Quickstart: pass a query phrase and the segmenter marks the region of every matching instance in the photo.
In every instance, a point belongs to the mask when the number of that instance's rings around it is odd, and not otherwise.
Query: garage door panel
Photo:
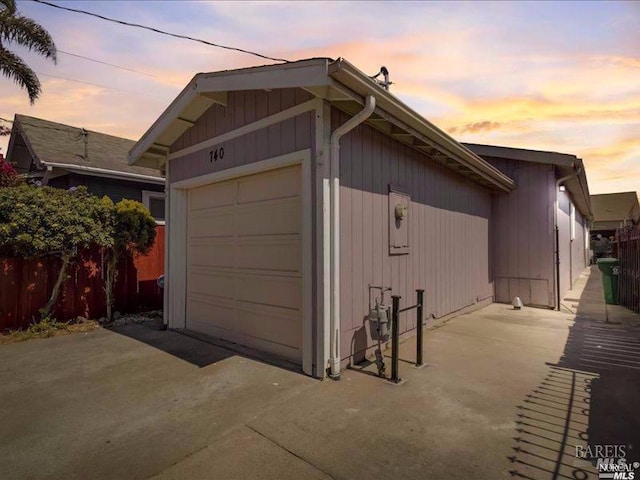
[[[190,266],[234,267],[234,259],[237,248],[232,239],[227,238],[225,239],[211,239],[192,241],[189,246],[189,257],[188,261]]]
[[[250,176],[239,180],[238,199],[239,204],[283,198],[299,196],[301,193],[301,184],[300,179],[301,171],[300,167],[292,167],[284,169],[276,170],[271,172]]]
[[[266,275],[240,275],[237,279],[237,296],[238,300],[251,303],[275,306],[279,306],[287,308],[300,310],[302,307],[302,283],[300,278],[291,278]]]
[[[232,299],[235,297],[236,287],[236,279],[233,274],[223,273],[213,273],[208,270],[198,271],[191,270],[187,281],[188,289],[191,294],[211,295],[217,297]]]
[[[190,191],[190,210],[208,209],[217,207],[235,205],[237,197],[237,184],[234,180],[229,182],[223,182],[196,188]]]
[[[301,228],[301,206],[298,198],[290,198],[286,199],[282,199],[239,206],[237,210],[235,227],[237,235],[241,236],[260,235],[273,235],[290,234],[300,232]]]
[[[301,362],[302,328],[302,257],[301,248],[302,214],[300,190],[301,168],[296,166],[258,174],[197,188],[189,192],[187,228],[187,329],[265,351],[297,362]]]
[[[245,304],[239,301],[237,309],[236,331],[246,336],[268,341],[274,344],[282,345],[290,348],[291,350],[298,351],[302,338],[302,327],[299,319],[299,315],[286,309],[281,309],[274,307],[260,306]]]
[[[301,266],[300,255],[301,257],[301,249],[299,236],[294,236],[274,238],[275,237],[246,238],[238,241],[237,246],[237,262],[236,266],[241,269],[248,268],[269,271],[282,271],[299,273]]]
[[[209,327],[225,331],[227,335],[231,332],[236,330],[234,321],[235,309],[234,302],[222,299],[218,299],[207,296],[202,296],[195,294],[189,299],[189,311],[188,328],[212,335],[211,331]]]
[[[226,207],[225,208],[212,210],[203,210],[195,212],[189,217],[188,228],[188,233],[191,238],[220,237],[233,236],[235,231],[234,226],[234,210]]]
[[[235,339],[230,337],[229,340],[241,345],[250,347],[254,349],[269,353],[296,363],[301,363],[302,359],[302,353],[300,348],[277,343],[256,337],[236,335]],[[223,335],[215,335],[220,338],[225,338]]]

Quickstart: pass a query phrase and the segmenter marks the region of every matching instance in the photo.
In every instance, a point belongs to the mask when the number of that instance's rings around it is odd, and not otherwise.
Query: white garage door
[[[228,340],[277,355],[301,363],[302,352],[301,169],[299,165],[217,183],[189,190],[187,228],[187,298],[186,325],[187,329]]]

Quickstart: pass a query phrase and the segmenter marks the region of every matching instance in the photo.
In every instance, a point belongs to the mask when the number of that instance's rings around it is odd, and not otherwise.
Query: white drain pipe
[[[340,258],[339,254],[340,244],[340,217],[339,213],[340,203],[340,177],[339,172],[340,138],[366,120],[374,112],[376,101],[374,96],[368,95],[363,109],[333,132],[330,141],[330,169],[331,181],[330,185],[331,195],[330,207],[331,229],[331,240],[330,244],[332,277],[331,278],[331,295],[330,302],[331,306],[330,327],[330,377],[334,379],[340,379]]]

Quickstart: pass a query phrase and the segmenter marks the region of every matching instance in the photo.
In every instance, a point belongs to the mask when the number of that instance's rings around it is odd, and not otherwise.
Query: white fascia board
[[[163,141],[165,146],[189,128],[194,121],[214,103],[226,104],[228,91],[306,87],[327,85],[328,80],[327,71],[329,59],[322,58],[305,61],[220,72],[197,74],[133,147],[129,154],[129,164],[136,164],[150,147],[170,131],[173,132]]]
[[[47,162],[44,164],[48,167],[60,168],[69,171],[83,175],[88,175],[132,181],[136,181],[157,184],[164,184],[166,180],[162,177],[157,177],[148,175],[117,171],[93,167],[51,162]]]
[[[502,190],[509,191],[515,188],[515,182],[438,128],[386,90],[374,83],[371,79],[345,60],[340,59],[329,66],[328,75],[363,97],[370,93],[375,96],[379,106],[375,113],[382,111],[411,127],[430,140],[454,159],[473,170]]]
[[[267,127],[297,116],[308,111],[315,110],[317,101],[314,99],[289,108],[251,123],[242,126],[236,129],[208,139],[185,148],[171,153],[166,158],[169,160],[212,147],[218,144]]]
[[[129,164],[133,165],[156,140],[159,135],[166,130],[175,119],[179,117],[183,110],[189,105],[196,95],[196,81],[198,76],[197,74],[171,103],[146,132],[142,136],[129,152]]]
[[[212,92],[238,91],[243,90],[293,88],[316,87],[327,85],[328,80],[327,71],[329,59],[315,59],[303,62],[293,62],[289,64],[279,64],[263,67],[205,74],[198,75],[196,86],[197,91],[203,95]]]

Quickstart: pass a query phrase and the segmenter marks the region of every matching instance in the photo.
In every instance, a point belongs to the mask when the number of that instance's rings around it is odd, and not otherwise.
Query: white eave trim
[[[303,88],[327,85],[327,71],[329,59],[323,58],[305,61],[235,70],[222,72],[204,73],[198,74],[195,80],[197,91],[202,94],[210,92],[219,92],[262,89]]]
[[[228,71],[197,74],[174,100],[129,152],[129,164],[133,165],[153,147],[158,138],[172,126],[176,128],[178,136],[188,129],[197,119],[184,114],[190,110],[199,117],[205,111],[215,103],[226,105],[226,92],[243,90],[306,87],[327,85],[328,80],[327,71],[329,59],[321,58],[311,60]],[[202,102],[201,107],[195,102]]]
[[[138,181],[157,184],[164,184],[166,180],[162,177],[159,177],[128,172],[117,171],[95,167],[84,166],[80,165],[51,162],[44,162],[42,166],[58,168],[84,175],[91,175],[110,178],[122,179],[132,181]]]
[[[379,106],[376,110],[393,117],[415,129],[444,151],[455,160],[468,167],[500,189],[506,191],[511,191],[516,187],[515,182],[480,157],[432,124],[386,90],[378,86],[355,67],[345,60],[339,59],[329,65],[328,75],[348,90],[353,90],[360,98],[356,100],[363,105],[365,94],[374,94],[379,101]]]

